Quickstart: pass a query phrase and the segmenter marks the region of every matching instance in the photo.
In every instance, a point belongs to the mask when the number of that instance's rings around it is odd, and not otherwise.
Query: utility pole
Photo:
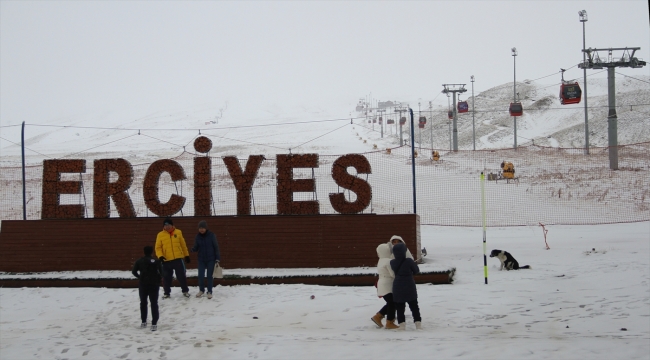
[[[513,102],[517,102],[516,85],[516,57],[518,54],[517,50],[514,46],[511,50],[511,51],[513,58],[514,71],[513,92]],[[517,150],[517,118],[515,115],[514,120],[514,149]]]
[[[449,132],[449,148],[451,152],[453,149],[452,144],[451,125],[451,119],[448,118],[447,121]],[[450,98],[450,96],[447,92],[448,102],[448,111],[451,111]]]
[[[475,79],[474,75],[471,75],[472,89],[472,120],[473,140],[473,150],[476,150],[475,133],[475,116],[474,105],[475,101],[474,94],[474,83]]]
[[[404,143],[403,142],[403,134],[401,118],[402,118],[402,113],[404,112],[408,112],[408,110],[406,109],[402,109],[400,106],[400,108],[393,110],[398,113],[399,113],[399,129],[400,145],[401,147]]]
[[[457,120],[457,116],[456,93],[463,93],[468,91],[464,88],[466,84],[442,84],[443,88],[444,88],[442,92],[446,94],[452,93],[453,99],[453,151],[458,151],[458,139]]]
[[[608,120],[608,142],[610,170],[618,170],[618,152],[617,129],[617,120],[615,92],[615,68],[620,67],[640,68],[646,65],[646,62],[634,57],[635,52],[641,47],[629,48],[624,48],[588,49],[582,51],[588,55],[588,60],[578,65],[579,68],[586,69],[600,69],[607,68],[608,74],[608,103],[609,107]],[[621,58],[613,58],[613,51],[623,51]],[[601,59],[598,53],[600,51],[608,51],[606,59]]]
[[[382,114],[387,110],[383,109],[377,109],[377,112],[379,117],[378,122],[380,127],[381,133],[381,138],[385,137],[384,136],[384,131],[383,133],[384,125],[383,127],[384,120]]]
[[[422,151],[421,147],[422,143],[422,131],[419,125],[419,143],[420,155]],[[421,104],[422,103],[418,102],[418,118],[422,117],[421,116],[421,112],[420,108]]]
[[[432,109],[432,101],[429,101],[430,119],[430,130],[431,146],[432,151],[433,149],[433,128]]]
[[[586,66],[583,70],[584,104],[585,131],[585,155],[589,155],[589,136],[588,117],[587,94],[587,83]],[[585,51],[586,47],[585,40],[585,24],[588,20],[586,9],[579,12],[579,18],[582,23],[583,33],[583,63],[587,62],[586,61],[586,55]]]

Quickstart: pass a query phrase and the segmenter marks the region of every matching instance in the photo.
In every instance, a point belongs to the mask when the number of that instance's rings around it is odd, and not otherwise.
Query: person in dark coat
[[[195,241],[193,246],[191,249],[192,252],[198,252],[198,275],[199,291],[196,296],[200,298],[205,294],[206,284],[207,282],[207,298],[212,299],[213,281],[213,274],[215,266],[220,260],[220,254],[216,234],[209,230],[206,221],[203,220],[199,222],[198,229],[198,233],[195,237]],[[206,275],[206,269],[207,271],[207,278]]]
[[[152,257],[153,250],[153,246],[144,246],[144,253],[145,256],[137,260],[134,264],[132,271],[133,275],[139,279],[139,290],[141,317],[141,328],[147,328],[148,300],[151,304],[152,322],[151,331],[156,331],[159,318],[159,311],[158,302],[159,292],[163,271],[161,261]]]
[[[421,318],[417,298],[417,291],[415,281],[413,275],[420,272],[417,264],[411,259],[406,257],[407,250],[406,245],[402,243],[398,243],[393,248],[393,253],[395,257],[390,263],[392,269],[395,274],[395,278],[393,282],[393,299],[397,313],[397,318],[399,326],[399,330],[405,330],[405,306],[407,302],[410,308],[417,329],[421,329]]]

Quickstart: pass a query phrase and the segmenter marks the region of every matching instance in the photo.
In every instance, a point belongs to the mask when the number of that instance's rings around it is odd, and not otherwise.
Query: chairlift
[[[400,124],[401,125],[405,125],[406,123],[406,117],[401,117],[399,122]]]
[[[511,116],[521,116],[523,113],[523,107],[521,103],[522,102],[511,102],[509,108],[509,112]]]
[[[457,106],[458,110],[458,113],[464,113],[468,112],[469,107],[468,106],[468,102],[466,101],[460,101]]]
[[[564,105],[575,104],[580,103],[581,99],[581,89],[577,81],[565,81],[563,76],[565,69],[561,69],[562,75],[562,84],[561,84],[559,96],[561,104]]]

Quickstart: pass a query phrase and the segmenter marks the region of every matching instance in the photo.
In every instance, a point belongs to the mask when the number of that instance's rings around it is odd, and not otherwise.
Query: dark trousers
[[[205,283],[207,283],[207,292],[212,294],[213,282],[213,277],[214,269],[216,261],[201,261],[199,258],[198,263],[198,280],[199,288],[201,292],[205,292],[205,287],[206,287]],[[207,279],[205,275],[207,269]]]
[[[396,302],[395,307],[397,312],[397,316],[398,324],[405,323],[405,309],[406,303],[402,302]],[[421,318],[417,299],[408,302],[408,304],[413,316],[414,322],[420,322]]]
[[[171,288],[173,273],[175,272],[177,278],[180,284],[183,293],[189,292],[186,279],[186,270],[185,265],[183,259],[173,259],[175,260],[167,261],[163,262],[163,269],[164,273],[163,278],[164,294],[171,294]]]
[[[140,283],[139,288],[140,305],[141,317],[142,323],[146,323],[147,319],[148,309],[148,299],[151,304],[152,320],[152,325],[156,325],[159,318],[159,310],[158,303],[159,291],[160,285],[147,285]]]
[[[393,321],[395,318],[395,304],[393,301],[393,295],[394,294],[391,293],[384,295],[383,298],[386,302],[386,306],[385,304],[379,312],[381,314],[385,316],[386,316],[388,321]]]

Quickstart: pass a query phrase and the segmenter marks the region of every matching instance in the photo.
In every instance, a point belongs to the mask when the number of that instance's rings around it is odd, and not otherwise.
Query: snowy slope
[[[72,289],[44,288],[0,289],[0,359],[193,359],[208,358],[231,359],[255,358],[260,359],[392,359],[405,357],[419,359],[647,359],[650,349],[650,222],[629,224],[550,227],[548,235],[549,250],[545,250],[541,227],[492,228],[487,231],[488,251],[493,248],[509,250],[522,264],[531,264],[532,270],[498,271],[498,260],[488,257],[489,285],[484,285],[483,270],[482,235],[480,229],[423,226],[422,243],[429,251],[426,263],[449,264],[457,268],[455,284],[451,285],[418,285],[419,302],[423,318],[423,330],[417,332],[407,314],[407,331],[402,333],[376,328],[369,319],[383,304],[372,287],[335,287],[300,285],[264,285],[217,287],[212,300],[181,297],[177,287],[172,292],[172,299],[161,301],[161,316],[157,333],[140,327],[137,289],[76,288]]]
[[[213,138],[213,155],[235,155],[244,157],[253,154],[271,155],[288,152],[334,154],[371,151],[376,144],[378,148],[394,147],[400,143],[395,127],[385,127],[383,139],[379,127],[366,122],[364,116],[354,111],[355,103],[352,99],[348,104],[331,105],[320,108],[282,108],[270,106],[252,111],[243,104],[202,105],[191,108],[158,110],[149,113],[134,111],[130,113],[79,115],[68,118],[29,122],[26,129],[27,163],[39,163],[46,156],[53,158],[86,158],[121,156],[136,162],[175,156],[184,150],[193,151],[191,142],[200,132]],[[530,144],[534,140],[537,145],[584,148],[584,115],[583,104],[561,106],[557,97],[559,85],[517,82],[517,90],[524,106],[524,115],[517,118],[518,145]],[[511,148],[513,144],[513,119],[506,110],[512,97],[512,83],[507,83],[476,94],[475,117],[477,149],[496,148]],[[635,79],[617,76],[618,134],[619,145],[650,141],[650,77],[641,75]],[[607,79],[589,79],[588,90],[590,129],[590,142],[592,146],[607,146]],[[421,111],[429,119],[425,129],[415,129],[416,144],[431,148],[431,138],[433,134],[433,149],[449,149],[449,128],[447,124],[446,106]],[[1,136],[10,141],[0,140],[0,153],[3,165],[18,164],[20,159],[20,123],[3,122]],[[458,127],[459,149],[472,149],[472,112],[459,114]],[[403,130],[405,139],[409,138],[410,130],[406,125]],[[37,125],[76,126],[69,128],[34,126]],[[417,110],[416,101],[409,104]],[[631,107],[622,105],[645,104]],[[354,125],[350,124],[350,118],[354,118]]]

